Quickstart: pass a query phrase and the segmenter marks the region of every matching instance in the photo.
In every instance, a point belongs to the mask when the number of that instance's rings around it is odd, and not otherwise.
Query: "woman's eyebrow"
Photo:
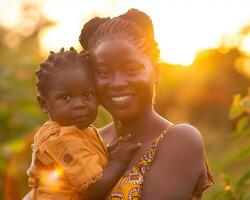
[[[97,60],[96,64],[99,65],[104,66],[108,66],[112,64],[105,62],[98,62]]]
[[[142,65],[142,63],[135,59],[126,59],[128,60],[124,60],[122,63],[123,65],[126,64],[132,64],[130,63],[135,64]]]

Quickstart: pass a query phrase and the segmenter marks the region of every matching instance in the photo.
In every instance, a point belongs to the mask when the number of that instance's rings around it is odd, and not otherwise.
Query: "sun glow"
[[[43,14],[49,19],[54,21],[55,25],[45,28],[40,32],[39,39],[40,48],[42,53],[46,54],[51,50],[57,50],[62,47],[68,48],[72,46],[80,49],[78,38],[82,25],[94,16],[115,16],[120,14],[131,8],[137,8],[147,13],[151,16],[155,30],[155,36],[161,50],[161,60],[175,64],[190,65],[193,61],[198,51],[207,48],[213,48],[219,46],[224,35],[235,35],[240,29],[244,25],[250,22],[250,1],[238,0],[223,0],[219,1],[211,0],[189,0],[191,1],[177,0],[173,1],[169,0],[158,0],[160,1],[146,0],[143,1],[139,0],[90,0],[78,0],[68,1],[64,0],[60,1],[52,0],[40,0]],[[14,26],[15,20],[18,16],[18,11],[8,12],[5,9],[1,9],[3,18],[0,20],[6,22],[6,18],[9,26]],[[241,46],[243,50],[250,53],[249,45],[249,39],[245,39]],[[1,3],[0,6],[7,8],[5,3]],[[7,13],[15,13],[12,17]],[[12,0],[11,2],[17,2],[17,0]],[[12,9],[17,8],[12,6]]]
[[[241,49],[245,52],[250,55],[250,34],[246,36],[243,41],[241,47]]]
[[[42,171],[40,177],[40,179],[43,184],[51,187],[51,189],[55,190],[55,191],[61,187],[62,185],[63,170],[60,168],[56,168],[55,170],[51,171]]]

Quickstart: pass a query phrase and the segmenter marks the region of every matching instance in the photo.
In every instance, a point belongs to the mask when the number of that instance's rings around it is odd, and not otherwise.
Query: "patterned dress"
[[[140,160],[137,165],[133,166],[132,169],[129,170],[125,172],[117,183],[108,195],[106,199],[107,200],[139,200],[143,185],[144,179],[146,174],[149,170],[152,162],[153,162],[156,152],[157,146],[159,143],[163,138],[175,125],[171,125],[173,126],[168,127],[163,133],[158,136],[150,147],[149,147]],[[207,160],[205,159],[204,163],[205,162],[207,170],[207,180],[205,184],[201,186],[196,187],[192,193],[190,200],[197,200],[201,199],[202,194],[204,190],[213,184],[213,179],[209,169]]]

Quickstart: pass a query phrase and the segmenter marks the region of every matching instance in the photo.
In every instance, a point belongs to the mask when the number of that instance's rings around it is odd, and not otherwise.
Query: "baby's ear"
[[[43,96],[38,95],[37,98],[37,102],[38,100],[41,109],[44,113],[48,113],[49,111],[48,104],[46,100]]]
[[[154,66],[154,80],[155,84],[159,83],[161,78],[162,72],[161,63],[156,63]]]

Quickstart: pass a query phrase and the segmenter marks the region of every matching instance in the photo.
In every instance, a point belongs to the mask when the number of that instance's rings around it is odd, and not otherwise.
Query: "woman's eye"
[[[71,100],[71,96],[67,95],[63,95],[62,98],[63,99],[67,101],[70,101]]]
[[[131,68],[128,68],[127,71],[128,74],[134,74],[138,73],[140,69],[135,67]]]

